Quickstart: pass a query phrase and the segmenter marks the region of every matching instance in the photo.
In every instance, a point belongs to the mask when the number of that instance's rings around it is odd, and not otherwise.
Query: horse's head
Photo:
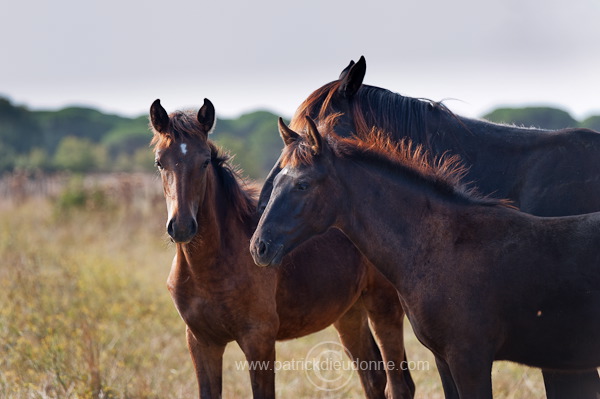
[[[205,195],[207,183],[207,172],[211,164],[211,148],[208,141],[208,135],[215,126],[215,110],[213,104],[207,98],[197,114],[193,112],[176,112],[169,115],[161,105],[159,100],[154,101],[150,109],[150,117],[155,136],[152,141],[154,145],[155,163],[161,175],[168,213],[167,230],[170,237],[177,243],[186,243],[192,240],[198,230],[197,216],[199,207]]]
[[[366,71],[366,60],[362,55],[358,62],[351,61],[347,67],[343,70],[337,80],[329,83],[314,91],[298,108],[290,124],[291,128],[297,131],[307,130],[308,126],[306,116],[319,123],[333,115],[337,116],[335,125],[332,130],[340,137],[348,137],[357,131],[352,109],[353,98],[361,87]],[[274,178],[281,170],[279,159],[267,177],[261,191],[258,203],[259,214],[263,212],[269,200],[271,193]]]
[[[274,179],[272,192],[250,244],[251,253],[257,265],[263,266],[280,264],[283,257],[299,245],[314,235],[322,233],[334,224],[337,212],[343,201],[333,165],[333,151],[325,139],[321,135],[312,119],[307,117],[308,128],[305,135],[300,135],[285,125],[283,121],[279,120],[280,133],[286,146],[281,157],[282,170]]]

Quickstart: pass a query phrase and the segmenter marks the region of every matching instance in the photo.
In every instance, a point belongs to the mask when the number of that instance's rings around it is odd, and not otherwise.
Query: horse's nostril
[[[197,220],[192,219],[190,229],[190,235],[192,236],[196,235],[198,229],[198,225],[196,221]]]
[[[260,256],[264,256],[267,250],[267,248],[266,244],[262,241],[260,241],[258,245],[258,255]]]
[[[173,219],[169,220],[169,221],[167,225],[167,232],[170,237],[173,237],[174,232],[173,227],[174,224]]]

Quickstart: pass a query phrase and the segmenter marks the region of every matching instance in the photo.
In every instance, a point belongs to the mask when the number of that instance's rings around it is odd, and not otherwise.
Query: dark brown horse
[[[482,193],[491,194],[499,198],[507,198],[522,211],[541,216],[564,216],[600,211],[600,134],[587,129],[567,129],[556,131],[522,128],[466,118],[453,114],[442,104],[426,100],[406,97],[382,88],[362,84],[366,70],[366,61],[362,58],[356,64],[352,62],[341,74],[339,80],[333,81],[316,90],[301,104],[292,120],[291,127],[296,130],[306,129],[305,115],[322,122],[331,115],[340,115],[334,130],[339,136],[348,137],[354,132],[369,132],[373,127],[387,132],[397,141],[409,136],[413,143],[420,144],[432,154],[439,155],[449,152],[460,156],[467,166],[466,180],[474,182]],[[597,399],[600,394],[600,381],[596,372],[577,374],[559,374],[544,369],[543,374],[548,398],[557,399]],[[269,198],[273,178],[281,168],[276,164],[265,183],[259,199],[259,209],[264,209]]]
[[[222,356],[227,343],[236,340],[249,362],[260,361],[265,367],[250,370],[254,398],[272,398],[275,394],[274,379],[275,341],[299,337],[321,330],[334,322],[343,344],[357,361],[391,361],[398,365],[405,359],[402,337],[402,310],[395,290],[340,232],[332,232],[309,242],[284,259],[284,266],[279,269],[258,269],[248,251],[249,240],[256,222],[254,191],[240,182],[224,155],[207,138],[215,123],[215,109],[208,99],[198,112],[176,112],[168,115],[157,99],[150,109],[156,163],[162,178],[168,213],[167,232],[176,244],[176,253],[168,281],[168,287],[176,307],[187,326],[187,341],[196,371],[201,398],[220,398],[222,387]],[[392,397],[397,398],[412,398],[414,386],[408,370],[396,369],[357,370],[368,398]],[[369,328],[368,318],[383,349],[380,353]]]
[[[600,213],[556,218],[542,218],[520,212],[501,201],[477,196],[459,182],[465,170],[457,166],[456,158],[436,161],[432,167],[419,148],[395,144],[384,136],[370,135],[365,141],[337,138],[331,133],[323,138],[310,118],[305,136],[300,136],[280,122],[281,133],[286,145],[281,160],[282,171],[274,180],[273,191],[251,242],[251,250],[257,265],[277,265],[285,254],[311,237],[335,227],[344,232],[398,290],[404,308],[418,339],[434,353],[447,398],[492,398],[491,366],[494,360],[508,360],[555,371],[595,371],[600,362]]]

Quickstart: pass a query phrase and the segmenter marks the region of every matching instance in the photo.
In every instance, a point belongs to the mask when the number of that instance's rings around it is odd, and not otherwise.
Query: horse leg
[[[458,391],[451,374],[450,369],[447,363],[440,357],[436,356],[435,359],[437,367],[441,380],[445,396],[446,399],[459,399]]]
[[[572,398],[587,399],[600,399],[600,379],[596,370],[592,370],[587,372],[567,373],[555,372],[554,371],[542,370],[543,378],[546,391],[546,397],[549,399],[568,399]]]
[[[476,359],[462,357],[453,361],[447,361],[449,368],[450,374],[458,391],[456,398],[467,399],[473,398],[480,399],[493,399],[491,374],[492,364],[492,360],[485,360],[481,358]]]
[[[222,358],[226,345],[197,339],[188,327],[186,331],[187,342],[194,366],[199,387],[199,395],[201,399],[220,398],[222,391]]]
[[[415,386],[408,367],[404,344],[403,332],[404,311],[400,303],[396,289],[383,278],[374,268],[370,280],[369,287],[362,296],[366,307],[373,331],[379,345],[385,363],[394,366],[385,368],[387,376],[386,394],[388,398],[413,398],[415,393]]]
[[[254,399],[275,399],[275,369],[274,371],[276,357],[275,350],[276,332],[253,331],[253,333],[245,334],[238,342],[246,357],[248,363],[253,394]]]
[[[365,310],[359,300],[341,317],[334,323],[334,327],[337,329],[340,340],[343,345],[349,353],[354,362],[366,362],[367,367],[359,367],[358,370],[359,377],[367,398],[379,398],[384,397],[386,382],[386,374],[382,367],[382,358],[376,343],[369,328],[368,321]]]

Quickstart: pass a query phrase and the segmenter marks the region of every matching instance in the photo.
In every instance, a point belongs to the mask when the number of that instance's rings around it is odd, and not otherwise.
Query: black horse
[[[395,141],[408,137],[416,144],[420,144],[435,156],[447,153],[458,154],[468,167],[466,179],[476,184],[481,192],[510,200],[522,211],[541,216],[564,216],[600,211],[600,133],[586,129],[568,129],[553,131],[516,127],[461,117],[448,110],[443,104],[426,100],[406,97],[382,88],[362,84],[366,70],[366,61],[362,56],[357,63],[351,62],[338,79],[329,83],[314,91],[300,106],[291,122],[291,129],[302,131],[308,128],[305,115],[321,122],[333,115],[339,115],[334,132],[341,137],[348,137],[354,133],[367,134],[374,128],[387,131]],[[596,371],[567,375],[543,369],[547,398],[568,399],[574,398],[597,399],[600,394],[600,380]],[[280,171],[279,161],[269,174],[259,198],[259,210],[264,209],[271,194],[273,179]]]
[[[395,287],[417,337],[434,354],[447,398],[474,399],[492,398],[491,368],[493,360],[509,360],[548,370],[568,371],[595,371],[600,362],[600,213],[560,217],[538,217],[515,210],[504,201],[481,197],[461,184],[462,168],[455,157],[430,162],[421,148],[388,140],[386,136],[369,135],[363,140],[335,138],[333,133],[323,138],[314,124],[303,138],[280,122],[282,136],[286,144],[281,163],[284,168],[274,181],[273,192],[251,241],[250,248],[255,261],[259,266],[278,265],[286,254],[312,237],[335,227],[342,231]]]

